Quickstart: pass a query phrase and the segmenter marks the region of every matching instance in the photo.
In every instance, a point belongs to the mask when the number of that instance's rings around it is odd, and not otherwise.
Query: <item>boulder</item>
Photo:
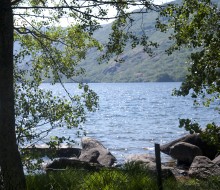
[[[172,170],[173,170],[173,168],[161,165],[161,170],[162,178],[165,179],[169,179],[167,178],[172,179],[170,178],[174,179],[175,179],[175,178],[174,174]],[[154,162],[149,162],[151,163],[147,163],[146,166],[149,172],[155,176],[156,177],[158,176],[156,167],[156,163]]]
[[[94,163],[98,163],[102,165],[107,167],[111,166],[116,162],[116,158],[98,141],[94,139],[87,137],[83,137],[81,143],[82,147],[81,154],[79,157],[79,160],[87,162],[89,161]]]
[[[211,161],[219,166],[220,166],[220,155],[219,155],[213,160]]]
[[[49,146],[43,145],[39,146],[34,146],[36,147],[23,148],[22,150],[22,154],[36,154],[42,157],[46,156],[51,157],[79,157],[81,153],[81,149],[80,148],[64,147],[60,147],[56,149],[49,148]]]
[[[215,158],[218,152],[218,150],[217,146],[213,146],[208,144],[208,143],[201,139],[202,138],[198,135],[200,134],[190,134],[183,137],[166,144],[160,146],[161,152],[165,153],[166,154],[170,155],[170,148],[176,144],[176,143],[183,142],[189,143],[196,146],[200,148],[202,152],[202,155],[207,157],[211,159],[211,160]]]
[[[190,165],[195,157],[196,156],[201,156],[202,154],[202,152],[199,147],[196,146],[189,143],[183,142],[179,142],[170,147],[170,156],[175,159],[177,159],[177,164],[181,165],[182,164]]]
[[[202,179],[207,179],[208,177],[215,176],[220,176],[220,167],[216,164],[213,162],[208,158],[204,156],[196,156],[193,161],[189,169],[189,171],[188,173],[190,177]]]
[[[79,159],[82,161],[94,163],[99,163],[98,160],[99,155],[100,157],[100,153],[97,149],[93,148],[84,152],[83,153],[80,157]]]
[[[155,159],[154,157],[147,154],[140,154],[138,155],[131,155],[127,156],[126,161],[126,162],[131,163],[135,163],[139,164],[143,167],[147,169],[149,173],[150,174],[156,177],[157,175],[157,171],[156,166]],[[161,168],[162,177],[165,179],[170,178],[176,179],[175,178],[171,167],[167,167],[162,165]]]
[[[196,139],[198,138],[197,134],[191,134],[193,135],[189,134],[191,135],[187,135],[183,137],[177,139],[171,142],[160,146],[160,148],[161,152],[166,153],[164,154],[170,155],[170,148],[177,143],[182,142],[186,142],[191,144],[195,144]]]
[[[155,158],[154,157],[147,154],[140,154],[138,155],[131,155],[127,156],[126,161],[127,162],[133,162],[146,163],[155,162]]]
[[[69,168],[82,169],[88,170],[91,171],[95,171],[100,169],[104,167],[103,166],[99,164],[95,163],[84,162],[79,160],[78,158],[58,158],[56,159],[55,159],[50,163],[46,165],[45,170],[48,171],[53,171],[65,169]]]

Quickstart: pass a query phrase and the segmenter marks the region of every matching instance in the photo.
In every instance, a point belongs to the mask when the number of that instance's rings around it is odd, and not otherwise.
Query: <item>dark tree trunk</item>
[[[16,142],[15,125],[14,102],[13,74],[13,16],[11,6],[11,0],[0,0],[0,162],[1,172],[5,189],[10,190],[15,190],[25,189],[25,179],[21,160],[20,156]]]

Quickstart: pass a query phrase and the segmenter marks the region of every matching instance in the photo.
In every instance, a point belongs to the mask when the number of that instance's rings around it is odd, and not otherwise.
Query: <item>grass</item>
[[[147,170],[137,165],[128,165],[120,169],[114,169],[95,171],[78,170],[74,169],[68,169],[64,171],[50,172],[46,174],[30,175],[27,176],[27,189],[32,190],[158,190],[157,183],[155,176],[150,175]],[[166,190],[204,190],[220,190],[220,176],[215,178],[211,178],[206,181],[202,181],[195,179],[176,181],[172,179],[168,179],[163,181],[163,189]]]

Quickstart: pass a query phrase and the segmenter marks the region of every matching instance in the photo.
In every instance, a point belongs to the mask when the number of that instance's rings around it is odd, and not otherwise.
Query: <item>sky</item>
[[[69,25],[70,25],[71,21],[71,19],[69,18],[66,18],[62,19],[62,21],[58,24],[60,25],[64,27],[65,27]],[[175,0],[153,0],[154,3],[158,5],[166,3],[173,1]],[[107,20],[104,21],[100,21],[100,24],[107,24],[111,22],[112,22],[112,20],[106,21]],[[114,14],[116,12],[113,10],[109,11]],[[138,7],[134,8],[137,9],[137,8]]]
[[[175,0],[153,0],[154,3],[158,5],[166,3],[173,1]],[[106,24],[106,22],[107,21],[101,21],[101,24]],[[112,20],[108,22],[107,23],[112,22]],[[113,12],[114,12],[114,10],[110,11]],[[137,9],[137,8],[138,7],[134,8]]]
[[[70,26],[69,25],[74,23],[74,20],[69,17],[67,18],[68,17],[63,17],[57,25],[64,27]],[[153,0],[154,3],[159,5],[160,4],[168,3],[169,2],[174,1],[172,0]],[[109,15],[109,17],[110,17],[116,14],[116,11],[112,8],[113,9],[109,8],[112,10],[108,11],[111,13],[107,15]],[[101,23],[99,24],[107,24],[113,21],[114,20],[108,20],[110,21],[104,20],[99,22]],[[45,16],[50,16],[49,13],[50,12],[46,12]],[[131,7],[130,11],[131,11],[138,8],[139,7],[135,7],[135,8],[132,9]],[[18,20],[18,25],[20,25],[20,23]]]
[[[167,3],[173,0],[154,0],[154,3],[157,4],[162,4]]]

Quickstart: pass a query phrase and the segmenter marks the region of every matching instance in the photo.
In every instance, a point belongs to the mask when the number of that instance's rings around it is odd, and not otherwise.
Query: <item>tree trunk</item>
[[[0,164],[2,177],[3,179],[4,189],[11,190],[22,190],[26,188],[25,184],[25,180],[22,163],[16,142],[15,125],[14,100],[13,75],[13,45],[14,41],[13,36],[13,15],[11,7],[11,0],[0,0]]]

